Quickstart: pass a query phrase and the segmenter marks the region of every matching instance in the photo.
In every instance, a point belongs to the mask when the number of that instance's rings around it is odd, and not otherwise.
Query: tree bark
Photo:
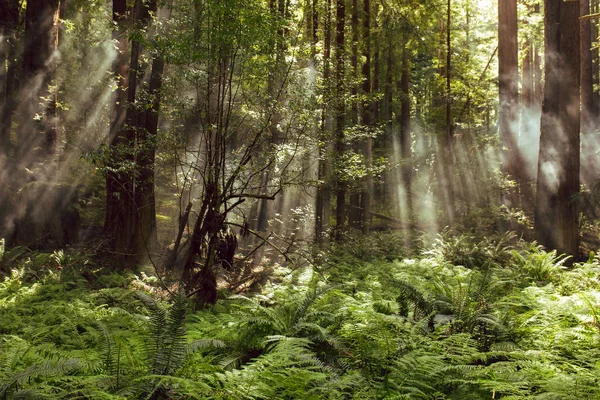
[[[342,178],[339,170],[345,150],[344,132],[345,124],[344,77],[345,61],[345,0],[337,0],[336,7],[336,42],[335,75],[336,92],[335,97],[336,132],[335,143],[335,157],[337,161],[336,170],[337,179],[336,180],[336,237],[339,238],[345,224],[346,214],[345,200],[346,198],[346,183]]]
[[[137,263],[146,259],[156,242],[156,226],[154,192],[154,159],[155,149],[154,138],[157,126],[159,93],[164,62],[159,58],[154,59],[149,83],[146,77],[146,68],[141,61],[144,51],[141,40],[133,38],[131,44],[131,50],[127,82],[127,96],[123,122],[123,109],[115,104],[111,122],[111,135],[116,135],[112,141],[118,152],[124,152],[124,156],[115,161],[119,163],[127,163],[133,166],[131,171],[108,175],[107,180],[107,194],[117,199],[107,198],[107,215],[105,223],[110,228],[111,246],[123,268],[132,268]],[[145,31],[150,23],[151,15],[157,13],[157,0],[153,0],[147,3],[142,0],[136,0],[134,8],[134,28]],[[117,18],[117,26],[124,22],[122,19],[124,3],[118,3],[112,18]],[[139,96],[142,89],[146,91],[147,97],[154,100],[142,107],[135,105],[149,101]],[[117,61],[115,68],[123,69],[122,61]]]
[[[402,72],[400,82],[400,89],[401,95],[399,119],[400,125],[400,144],[401,156],[403,161],[402,170],[402,177],[404,188],[406,201],[407,213],[408,217],[412,219],[413,215],[412,192],[412,166],[410,160],[412,156],[411,145],[411,134],[410,107],[411,109],[410,96],[409,67],[408,49],[404,46],[402,60]]]
[[[127,106],[128,87],[128,52],[127,26],[129,18],[126,0],[113,0],[113,8],[112,13],[115,29],[111,35],[116,46],[117,55],[113,64],[113,74],[117,84],[117,89],[113,92],[110,118],[109,145],[113,151],[118,151],[117,145],[125,146],[123,135],[118,135],[123,132]],[[126,179],[117,172],[116,167],[108,169],[106,177],[106,204],[104,228],[106,232],[115,233],[124,216],[121,209],[121,195]]]
[[[580,68],[581,78],[581,138],[582,142],[581,167],[581,175],[582,183],[586,184],[598,178],[596,171],[597,168],[596,145],[591,135],[595,128],[594,123],[599,111],[595,109],[595,103],[593,83],[592,56],[592,50],[591,21],[588,19],[582,19],[580,27],[581,28],[580,35],[580,60],[581,64]],[[589,0],[580,0],[580,15],[583,16],[590,14],[590,7]]]
[[[535,213],[535,238],[546,248],[579,257],[578,207],[575,198],[579,192],[580,120],[580,53],[579,4],[575,2],[564,2],[556,0],[546,0],[544,20],[545,32],[545,83],[540,136],[537,189]]]
[[[531,40],[526,40],[521,51],[524,53],[522,64],[521,85],[522,89],[521,96],[521,103],[525,111],[529,112],[533,104],[534,89],[533,87],[534,83],[533,74],[532,49]]]
[[[330,78],[331,72],[331,16],[332,0],[327,0],[324,25],[324,45],[323,62],[324,102],[321,126],[321,131],[319,149],[319,165],[318,176],[319,184],[316,201],[316,220],[315,231],[317,242],[322,244],[323,234],[329,229],[331,212],[331,191],[330,187],[331,171],[331,164],[328,157],[329,139],[328,141],[332,126],[332,122],[329,110],[331,102]],[[317,41],[316,35],[312,40]]]
[[[451,21],[451,0],[447,0],[446,47],[446,131],[443,142],[443,155],[444,167],[443,180],[445,203],[445,212],[447,221],[450,226],[454,224],[455,214],[454,175],[454,145],[452,116],[451,83],[451,70],[452,66],[451,61]]]
[[[594,86],[600,85],[600,61],[599,56],[600,52],[596,46],[591,50],[592,70],[592,80]],[[600,91],[594,89],[593,96],[593,109],[595,113],[600,113]],[[590,21],[591,38],[595,41],[598,36],[598,26],[595,20],[592,24]],[[598,0],[591,0],[590,5],[590,13],[597,13],[599,9],[598,4]]]
[[[521,159],[517,141],[518,107],[518,51],[517,28],[517,0],[498,0],[498,49],[499,81],[499,131],[501,151],[501,172],[517,180],[517,183],[522,183],[519,176],[519,171],[523,169],[523,164]],[[517,206],[516,193],[503,197],[503,203],[509,207]]]
[[[592,122],[597,113],[595,112],[594,107],[592,65],[592,54],[591,50],[592,46],[591,25],[590,19],[583,19],[581,22],[581,41],[580,45],[581,59],[581,127],[584,136],[589,130],[593,129]],[[583,16],[590,14],[589,0],[580,0],[580,15]]]
[[[364,0],[363,7],[363,29],[362,33],[364,46],[363,53],[364,63],[362,67],[362,74],[363,82],[362,93],[366,100],[363,105],[362,122],[364,128],[368,131],[372,128],[373,122],[373,113],[374,107],[371,98],[372,89],[371,70],[371,7],[370,0]],[[361,222],[363,233],[368,233],[369,229],[369,212],[371,208],[371,192],[372,180],[366,178],[361,194],[362,222]],[[362,144],[363,157],[368,168],[370,166],[372,155],[372,142],[371,138],[366,138]]]
[[[352,0],[352,13],[351,18],[352,40],[352,46],[351,65],[352,71],[351,96],[351,122],[352,126],[358,126],[358,83],[353,81],[358,80],[358,54],[359,32],[359,7],[358,0]],[[362,211],[360,207],[360,193],[354,189],[350,196],[349,222],[350,226],[356,229],[360,229],[362,222]],[[360,142],[352,143],[353,150],[356,154],[360,152]]]
[[[25,16],[25,39],[23,55],[21,82],[20,117],[18,135],[18,150],[17,157],[19,161],[27,163],[32,161],[32,150],[38,148],[42,149],[44,156],[53,153],[56,143],[56,132],[51,125],[51,114],[48,110],[55,108],[51,100],[40,106],[40,98],[53,99],[48,87],[53,77],[53,69],[49,63],[56,45],[55,20],[58,15],[59,0],[29,0],[27,4]],[[43,115],[39,121],[35,121],[35,115]]]
[[[19,15],[19,4],[18,0],[6,0],[1,3],[0,10],[0,35],[4,36],[4,41],[0,46],[0,137],[0,153],[8,153],[11,146],[11,131],[12,119],[16,106],[16,88],[17,76],[16,69],[17,47],[17,38],[16,38]]]
[[[541,57],[540,52],[538,46],[535,46],[534,51],[533,59],[534,81],[534,86],[533,109],[540,114],[543,100],[543,93],[542,76],[543,74],[541,66]]]

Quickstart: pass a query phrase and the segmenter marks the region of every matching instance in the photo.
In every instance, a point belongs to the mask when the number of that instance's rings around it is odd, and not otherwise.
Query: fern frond
[[[79,369],[81,365],[80,360],[76,359],[65,359],[67,360],[47,361],[27,367],[22,371],[14,374],[3,382],[0,388],[0,397],[6,396],[15,386],[38,377],[65,376]]]

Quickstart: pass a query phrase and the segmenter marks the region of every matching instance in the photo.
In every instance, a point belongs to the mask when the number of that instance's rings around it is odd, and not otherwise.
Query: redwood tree
[[[558,0],[546,0],[544,20],[545,32],[545,81],[539,150],[538,173],[535,215],[535,237],[543,245],[550,249],[556,249],[562,253],[578,256],[579,237],[578,226],[578,207],[574,197],[579,193],[580,145],[580,62],[579,55],[580,50],[579,7],[578,2],[565,2]]]
[[[588,183],[598,178],[596,170],[596,166],[598,159],[595,155],[597,150],[594,141],[591,135],[595,128],[594,121],[598,114],[595,98],[594,90],[592,54],[592,32],[590,19],[586,18],[581,20],[581,44],[580,48],[581,56],[581,120],[582,156],[581,176],[583,183]],[[583,17],[590,14],[590,4],[589,0],[580,0],[580,15]],[[585,140],[589,138],[589,142]]]
[[[501,172],[517,179],[518,171],[523,168],[519,155],[517,143],[518,95],[518,52],[517,29],[517,0],[498,0],[498,49],[499,81],[499,130],[501,150]],[[514,199],[503,199],[508,206],[514,206]]]
[[[6,151],[10,144],[10,133],[12,117],[15,106],[16,78],[16,59],[17,51],[16,34],[19,16],[19,4],[18,0],[5,0],[0,3],[0,36],[4,39],[0,44],[0,148],[0,152]]]
[[[317,191],[315,217],[315,232],[317,241],[321,242],[323,234],[329,227],[330,223],[331,207],[331,192],[329,179],[331,174],[331,163],[328,157],[328,136],[331,131],[332,120],[329,111],[329,105],[331,97],[330,83],[331,69],[331,44],[332,38],[331,31],[332,15],[331,17],[332,0],[326,0],[324,18],[324,30],[323,34],[324,38],[323,59],[324,104],[322,109],[321,124],[319,143],[319,157],[318,178],[319,184]],[[316,48],[317,36],[317,31],[313,30],[313,39]],[[313,7],[314,13],[317,7]]]
[[[371,102],[370,97],[372,89],[371,74],[371,9],[370,0],[364,0],[363,21],[363,54],[364,62],[362,70],[363,85],[362,90],[363,94],[367,100],[363,105],[362,122],[366,130],[371,129],[373,124],[373,116],[374,106]],[[361,194],[362,220],[362,224],[363,232],[368,233],[369,226],[368,221],[371,205],[372,179],[367,179]],[[372,139],[366,138],[363,143],[363,155],[368,167],[372,157]]]
[[[335,105],[336,124],[335,139],[335,156],[339,163],[342,159],[345,148],[344,136],[345,118],[344,84],[345,54],[345,23],[346,17],[345,4],[345,0],[337,0],[336,7],[336,30],[335,41],[336,45],[335,62]],[[345,224],[346,214],[346,208],[345,204],[346,194],[346,184],[343,180],[338,170],[336,183],[337,187],[336,202],[336,229],[338,234]]]
[[[56,144],[56,132],[52,125],[52,115],[57,106],[51,100],[53,96],[49,89],[49,85],[53,78],[54,69],[50,61],[57,44],[55,20],[58,16],[59,0],[28,0],[25,15],[25,34],[21,78],[21,95],[19,107],[20,113],[18,140],[18,157],[21,161],[30,159],[30,151],[40,146],[46,154],[53,152]],[[43,115],[41,119],[37,120],[36,115]],[[46,99],[43,105],[40,104],[42,98]]]
[[[132,37],[128,72],[118,57],[115,67],[120,82],[119,86],[123,85],[125,77],[120,75],[127,72],[126,110],[119,104],[115,103],[111,122],[112,150],[107,181],[107,206],[105,228],[112,237],[111,246],[118,256],[123,267],[131,267],[146,256],[156,242],[156,226],[154,184],[155,137],[157,132],[161,85],[164,62],[159,55],[154,57],[151,67],[151,72],[147,73],[148,67],[143,60],[144,50],[139,34]],[[139,32],[146,31],[151,21],[151,15],[156,14],[158,2],[154,0],[147,2],[136,0],[133,13],[134,28]],[[125,3],[115,0],[113,14],[118,26],[117,32],[123,30]],[[115,100],[122,101],[121,95],[115,94]],[[119,42],[122,47],[122,35]]]

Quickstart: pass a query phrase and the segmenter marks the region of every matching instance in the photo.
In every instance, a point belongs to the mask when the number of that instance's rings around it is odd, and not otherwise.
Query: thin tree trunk
[[[451,99],[451,50],[451,0],[447,0],[446,47],[446,134],[443,141],[444,167],[444,187],[446,203],[445,208],[447,221],[449,225],[453,225],[455,216],[454,181],[454,152],[453,148],[454,144],[452,120]]]
[[[319,166],[318,175],[319,185],[317,193],[316,206],[316,239],[321,244],[324,232],[329,229],[331,213],[331,191],[330,187],[331,165],[328,155],[329,142],[328,138],[332,127],[332,122],[329,110],[331,102],[330,77],[331,73],[331,16],[332,0],[326,0],[326,7],[324,29],[323,79],[324,85],[324,103],[321,127],[321,144],[319,147]],[[316,43],[318,37],[314,36],[313,41]]]
[[[537,113],[541,113],[541,109],[542,105],[543,97],[542,74],[540,50],[537,44],[534,46],[533,61],[534,87],[533,110]],[[540,13],[540,8],[538,3],[535,7],[535,13],[538,14]]]
[[[532,53],[532,49],[531,40],[526,40],[521,51],[524,53],[522,64],[521,85],[522,89],[521,96],[521,103],[525,112],[529,113],[533,104],[534,89]]]
[[[363,53],[364,63],[362,69],[363,86],[362,91],[363,96],[367,99],[363,105],[362,125],[368,130],[372,129],[373,107],[371,97],[372,90],[371,71],[371,7],[370,0],[364,0],[363,7],[363,44],[364,42]],[[369,185],[369,179],[367,179],[361,194],[362,222],[362,228],[364,233],[368,233],[369,227],[368,225],[369,213],[371,206],[371,193]],[[372,145],[372,140],[368,138],[363,141],[363,156],[368,167],[371,159]]]
[[[595,45],[591,51],[592,69],[592,81],[594,86],[600,85],[600,61],[599,56],[600,54],[598,49]],[[593,95],[593,113],[600,113],[600,90],[594,90]],[[590,35],[593,41],[596,41],[599,33],[598,28],[597,21],[592,21],[594,22],[590,22]],[[598,4],[598,0],[591,0],[590,5],[590,13],[597,13],[599,9]]]
[[[336,42],[335,75],[336,92],[335,99],[336,128],[335,151],[336,161],[341,162],[345,149],[344,135],[345,121],[344,80],[345,44],[345,0],[337,0],[336,9]],[[339,165],[336,172],[337,176],[336,183],[337,187],[336,202],[336,235],[338,239],[345,224],[346,214],[345,200],[346,196],[346,184],[340,176]]]
[[[359,7],[358,0],[352,0],[352,14],[351,18],[352,36],[352,52],[351,59],[352,77],[353,81],[358,80],[358,54],[359,32]],[[360,207],[360,193],[353,190],[350,196],[349,225],[356,229],[360,229],[362,222],[362,210]],[[352,126],[358,125],[358,83],[352,81],[351,92],[351,122]],[[360,143],[354,142],[352,145],[354,152],[359,153],[360,151]]]
[[[591,21],[588,19],[583,19],[580,26],[581,29],[580,33],[581,41],[580,45],[581,63],[580,69],[581,77],[581,139],[583,143],[582,147],[581,162],[581,179],[584,184],[592,181],[598,177],[596,172],[597,166],[596,147],[591,134],[594,129],[594,123],[598,112],[595,108],[595,103],[593,83],[592,58],[591,46],[592,48]],[[580,0],[580,15],[583,16],[590,14],[590,9],[589,0]]]
[[[586,135],[589,130],[593,129],[592,122],[596,114],[594,108],[593,87],[592,64],[592,55],[591,50],[592,44],[591,27],[591,23],[590,19],[585,19],[581,21],[581,46],[580,50],[581,54],[581,122],[582,134]],[[589,0],[580,0],[580,15],[583,16],[590,14]]]
[[[386,67],[384,88],[383,105],[384,134],[381,143],[383,143],[382,150],[386,157],[391,160],[394,158],[394,143],[393,132],[394,128],[393,113],[393,105],[394,99],[393,95],[394,89],[393,85],[394,67],[394,62],[393,39],[389,25],[389,20],[387,17],[384,21],[384,32],[388,32],[386,35]],[[381,204],[385,204],[386,197],[392,190],[389,185],[390,179],[385,179],[382,183],[378,184],[377,199],[375,200]]]
[[[405,45],[403,50],[402,61],[402,72],[400,82],[401,101],[400,104],[400,144],[401,156],[403,161],[402,172],[402,177],[406,199],[407,214],[412,222],[413,215],[412,192],[412,166],[410,160],[412,156],[411,145],[412,140],[411,137],[410,111],[411,106],[410,99],[409,65],[408,50]]]

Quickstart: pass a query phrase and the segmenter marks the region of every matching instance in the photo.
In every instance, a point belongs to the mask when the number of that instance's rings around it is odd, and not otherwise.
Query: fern
[[[64,376],[80,369],[81,363],[76,359],[65,359],[67,360],[47,361],[30,366],[21,371],[14,374],[3,381],[0,387],[0,397],[4,398],[8,395],[10,391],[18,391],[20,384],[27,381],[40,377]]]

